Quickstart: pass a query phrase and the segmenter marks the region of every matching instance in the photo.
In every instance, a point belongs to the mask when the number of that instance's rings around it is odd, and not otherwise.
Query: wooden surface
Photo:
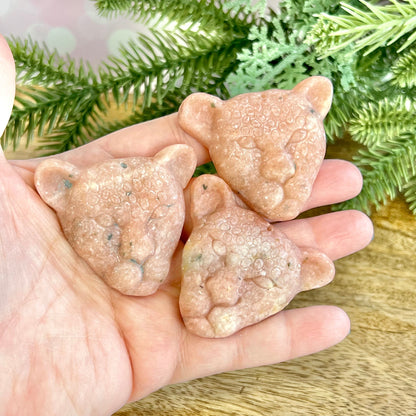
[[[351,333],[342,343],[323,352],[281,364],[223,374],[167,387],[136,403],[128,405],[118,412],[116,416],[153,415],[184,416],[189,415],[242,415],[246,416],[269,415],[289,416],[294,415],[316,415],[393,416],[416,416],[416,221],[400,199],[373,216],[375,231],[374,241],[365,250],[336,262],[337,273],[334,282],[326,287],[298,295],[290,307],[301,307],[316,304],[332,304],[342,307],[350,316],[352,323]]]
[[[117,416],[147,415],[152,416],[181,416],[194,415],[211,416],[304,415],[332,416],[337,415],[389,416],[416,415],[416,220],[409,212],[403,201],[399,200],[390,204],[372,217],[375,225],[375,239],[365,250],[336,262],[337,273],[334,282],[324,288],[299,294],[289,307],[299,307],[318,304],[332,304],[342,307],[350,316],[352,323],[351,333],[343,342],[328,350],[309,356],[276,365],[222,374],[167,387],[138,402],[126,406],[118,412]]]

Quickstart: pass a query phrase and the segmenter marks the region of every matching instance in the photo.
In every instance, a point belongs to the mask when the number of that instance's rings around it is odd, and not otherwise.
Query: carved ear
[[[301,274],[302,286],[302,291],[308,290],[321,287],[331,282],[335,274],[335,268],[333,263],[324,253],[312,248],[301,248],[302,256]]]
[[[165,148],[159,152],[154,156],[154,160],[159,164],[165,167],[171,171],[180,184],[182,188],[185,188],[195,170],[197,162],[197,157],[192,147],[184,144],[178,144],[176,145],[172,145]]]
[[[56,211],[59,212],[65,209],[69,193],[73,185],[78,179],[80,175],[78,168],[70,163],[57,159],[47,159],[40,163],[35,172],[34,180],[37,191],[43,200]]]
[[[194,227],[204,217],[211,214],[220,209],[237,205],[234,194],[229,186],[220,178],[213,175],[206,174],[198,177],[194,180],[191,186],[191,215]]]
[[[217,97],[204,93],[194,93],[187,97],[182,103],[179,109],[178,116],[179,125],[182,129],[206,146],[210,143],[213,119],[216,109],[222,105],[223,101]]]
[[[322,119],[326,116],[330,109],[332,101],[333,89],[331,81],[327,78],[322,76],[312,76],[302,81],[294,87],[292,91],[304,96],[305,96],[312,105],[314,110],[318,112],[321,115]]]

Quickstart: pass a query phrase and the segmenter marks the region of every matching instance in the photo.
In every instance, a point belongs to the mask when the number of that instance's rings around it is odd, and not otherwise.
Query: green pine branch
[[[138,104],[142,112],[150,107],[155,100],[161,106],[166,95],[175,91],[178,97],[183,97],[198,89],[224,96],[227,92],[222,80],[234,69],[236,53],[246,42],[245,38],[217,39],[217,44],[207,39],[198,39],[192,35],[187,39],[179,39],[180,35],[160,34],[153,32],[153,38],[141,35],[137,41],[121,47],[121,57],[113,57],[99,69],[97,76],[81,70],[75,71],[74,65],[69,66],[73,71],[66,77],[65,69],[60,60],[56,61],[54,53],[49,56],[38,54],[40,46],[33,42],[34,48],[23,51],[25,44],[16,43],[21,50],[16,59],[19,74],[27,57],[31,57],[33,63],[31,70],[34,74],[34,81],[39,81],[40,88],[27,86],[18,89],[16,104],[10,121],[2,138],[3,146],[11,142],[14,148],[18,145],[22,134],[26,134],[28,144],[34,135],[43,136],[47,125],[45,140],[52,140],[50,150],[58,149],[56,137],[66,142],[63,148],[74,147],[98,136],[88,134],[92,129],[82,129],[89,123],[97,124],[91,115],[101,113],[99,119],[105,116],[112,98],[117,105],[126,105],[133,96],[133,112]],[[61,81],[54,84],[36,78],[41,68],[53,74],[53,79]],[[61,122],[70,123],[71,127],[67,136],[62,136]],[[79,112],[89,108],[81,118]],[[50,149],[45,144],[42,149]]]
[[[362,209],[368,213],[404,192],[409,203],[414,205],[411,183],[416,164],[414,156],[416,145],[414,138],[416,127],[415,117],[414,82],[416,78],[414,69],[416,30],[416,0],[382,2],[368,2],[360,0],[358,4],[353,2],[341,3],[341,9],[335,13],[324,12],[319,14],[307,37],[307,42],[313,47],[322,62],[342,54],[354,58],[352,71],[354,76],[355,86],[349,92],[340,84],[334,85],[342,88],[338,93],[335,87],[334,103],[326,122],[326,130],[333,131],[335,137],[344,132],[353,140],[363,145],[364,149],[355,155],[353,159],[363,173],[364,185],[361,194],[356,198],[336,207]]]
[[[381,100],[377,102],[368,102],[361,106],[355,113],[349,123],[349,132],[354,140],[368,147],[374,147],[402,135],[403,133],[410,132],[416,133],[416,102],[404,96],[400,95],[395,97],[389,98],[385,97]]]
[[[83,89],[48,88],[35,87],[29,85],[24,88],[18,87],[13,111],[8,124],[2,137],[2,146],[6,147],[10,142],[14,149],[18,146],[22,137],[26,136],[26,146],[31,142],[35,134],[40,137],[49,137],[61,124],[65,124],[70,120],[75,120],[77,124],[81,124],[85,122],[84,112],[94,114],[91,107],[95,107],[97,112],[105,113],[105,105],[101,96],[100,89],[92,86],[89,90]],[[81,143],[74,137],[73,148]],[[87,112],[85,109],[91,109]]]
[[[365,9],[342,2],[341,7],[347,13],[334,15],[326,13],[321,13],[315,28],[310,35],[321,56],[326,57],[334,53],[339,52],[352,45],[355,53],[364,50],[364,57],[379,48],[391,45],[405,38],[397,51],[400,52],[412,44],[416,39],[416,0],[392,0],[386,5],[375,5],[364,0],[360,0]]]
[[[404,192],[404,196],[409,208],[412,212],[412,213],[416,215],[416,176],[413,176],[404,186],[403,188]]]
[[[89,65],[81,62],[77,65],[73,59],[64,60],[56,51],[51,52],[45,47],[40,45],[29,38],[23,41],[18,38],[11,38],[9,43],[16,62],[17,84],[15,105],[7,127],[1,139],[2,147],[12,143],[14,149],[18,146],[21,138],[26,134],[26,144],[30,143],[35,134],[41,137],[50,135],[54,129],[61,124],[72,118],[82,120],[77,112],[93,103],[99,110],[104,111],[105,107],[100,96],[101,82]]]
[[[397,86],[401,88],[411,88],[416,86],[416,46],[412,46],[412,48],[399,56],[395,61],[391,69],[392,75],[392,84]]]
[[[353,157],[363,174],[364,180],[363,190],[359,197],[340,206],[344,208],[357,208],[368,212],[402,193],[416,215],[416,143],[415,139],[416,79],[416,0],[392,0],[385,2],[357,0],[341,3],[325,0],[280,0],[278,10],[267,9],[265,1],[233,0],[94,0],[100,13],[108,17],[123,15],[145,23],[151,28],[148,36],[138,35],[137,39],[122,46],[118,57],[110,57],[94,72],[88,64],[62,57],[31,40],[11,39],[12,50],[16,59],[18,84],[16,100],[11,119],[2,139],[3,146],[8,143],[16,146],[24,134],[28,143],[35,134],[41,137],[41,149],[48,153],[62,152],[124,127],[175,112],[186,95],[196,91],[205,91],[224,98],[240,93],[276,88],[289,89],[309,75],[325,75],[334,83],[334,95],[332,107],[325,121],[326,136],[336,145],[337,138],[350,137],[364,148]],[[107,112],[118,105],[121,117],[115,121],[107,121]],[[201,172],[214,172],[214,167],[210,164],[201,168]]]
[[[49,155],[58,154],[87,143],[94,137],[101,115],[94,101],[87,101],[84,107],[79,109],[77,113],[78,117],[77,119],[71,119],[62,123],[49,134],[44,135],[40,140],[40,144],[36,150],[43,151],[43,155]]]
[[[337,206],[340,209],[359,209],[370,214],[373,207],[378,209],[389,201],[394,199],[401,192],[405,189],[405,184],[415,177],[416,173],[416,166],[415,162],[416,152],[416,140],[414,134],[406,133],[390,141],[361,151],[354,158],[355,163],[360,169],[363,175],[364,182],[362,191],[358,197]]]
[[[218,32],[227,32],[231,29],[237,30],[241,30],[253,20],[254,15],[251,8],[231,4],[227,6],[222,7],[224,2],[218,2],[211,0],[94,0],[97,11],[100,15],[108,18],[112,18],[116,16],[123,15],[129,18],[150,26],[158,26],[159,29],[169,27],[171,31],[185,26],[187,30],[201,30],[201,28],[210,36]]]
[[[329,112],[324,121],[325,130],[328,142],[335,143],[340,138],[344,138],[348,133],[348,129],[349,123],[353,115],[356,104],[362,98],[357,90],[348,89],[348,91],[343,91],[342,87],[337,83],[334,88],[339,90],[333,97],[333,101]]]
[[[179,25],[176,31],[151,29],[151,36],[138,35],[138,39],[120,47],[120,57],[110,57],[95,73],[89,64],[79,63],[60,57],[56,51],[51,52],[32,40],[11,39],[11,47],[16,60],[18,84],[16,102],[12,116],[2,139],[3,146],[10,142],[16,149],[23,134],[28,144],[36,134],[44,139],[42,149],[57,151],[70,148],[95,138],[94,131],[101,132],[109,129],[104,120],[112,101],[118,106],[123,106],[131,112],[121,123],[125,125],[142,118],[141,113],[160,114],[153,104],[163,108],[163,102],[168,95],[176,95],[178,101],[195,91],[205,91],[224,97],[229,95],[224,81],[235,68],[237,52],[249,43],[245,35],[255,20],[252,15],[225,9],[221,3],[205,0],[181,1],[98,1],[97,5],[104,14],[113,11],[135,13],[143,12],[143,16],[154,16],[166,13],[165,20],[170,17]],[[193,24],[182,25],[191,19]]]
[[[75,60],[68,57],[65,59],[59,55],[57,51],[50,51],[45,44],[41,45],[30,38],[23,39],[11,36],[8,40],[9,46],[15,59],[18,85],[28,85],[45,86],[58,85],[63,83],[67,85],[76,85],[81,87],[97,81],[95,73],[88,62],[84,63],[83,60],[76,64]]]

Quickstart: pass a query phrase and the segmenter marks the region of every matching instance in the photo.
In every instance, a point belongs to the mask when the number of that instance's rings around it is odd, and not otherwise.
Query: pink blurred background
[[[94,4],[91,0],[0,0],[0,33],[6,36],[12,35],[24,38],[30,35],[33,40],[46,43],[49,49],[57,49],[62,56],[68,54],[73,57],[86,59],[95,66],[110,54],[116,54],[119,45],[135,37],[135,33],[144,31],[143,26],[125,18],[118,18],[110,19],[99,17]]]

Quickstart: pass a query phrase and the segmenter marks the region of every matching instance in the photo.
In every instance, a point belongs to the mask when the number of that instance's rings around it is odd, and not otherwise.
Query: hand
[[[178,246],[167,281],[154,295],[142,298],[125,296],[107,287],[73,251],[62,234],[56,215],[39,197],[33,188],[33,172],[40,160],[7,162],[0,148],[0,406],[7,415],[59,414],[72,415],[109,415],[129,401],[137,400],[166,385],[220,372],[274,363],[325,349],[342,340],[349,333],[349,320],[345,313],[336,307],[320,306],[284,311],[225,339],[204,339],[187,332],[181,320],[178,307],[182,242]],[[170,143],[185,143],[194,147],[200,164],[208,160],[207,151],[179,128],[176,114],[116,132],[58,157],[84,167],[104,159],[153,154]],[[364,214],[354,211],[329,214],[309,219],[291,221],[277,225],[295,242],[320,248],[334,260],[367,246],[372,236],[372,224]],[[361,189],[361,177],[355,166],[343,161],[329,160],[324,162],[317,179],[307,208],[333,203],[353,197]],[[12,58],[5,41],[0,39],[0,130],[5,127],[13,103],[14,77]]]

